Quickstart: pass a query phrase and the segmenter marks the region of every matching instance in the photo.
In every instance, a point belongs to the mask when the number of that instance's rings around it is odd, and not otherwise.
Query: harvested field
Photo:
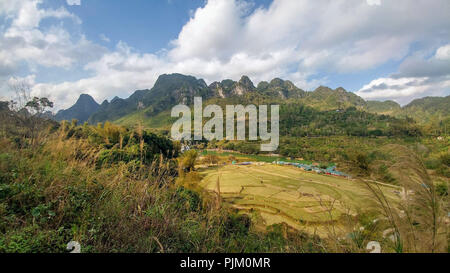
[[[201,186],[210,192],[217,192],[217,181],[219,176],[221,199],[244,213],[259,213],[261,220],[261,225],[269,225],[283,222],[296,229],[308,229],[312,227],[316,228],[322,224],[333,222],[338,223],[343,214],[355,215],[362,210],[370,208],[371,201],[364,185],[357,181],[338,177],[317,174],[304,171],[294,167],[266,164],[264,165],[252,165],[244,166],[228,165],[216,168],[203,169],[201,172],[204,177],[201,182]],[[380,185],[389,198],[398,199],[391,187]]]

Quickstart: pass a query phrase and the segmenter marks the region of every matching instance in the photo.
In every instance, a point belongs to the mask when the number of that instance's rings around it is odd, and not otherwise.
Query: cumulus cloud
[[[75,101],[81,93],[87,93],[91,95],[99,102],[116,96],[123,97],[127,97],[137,90],[151,88],[159,75],[167,73],[178,72],[204,78],[207,82],[211,82],[217,79],[223,80],[228,74],[224,74],[218,78],[214,75],[224,72],[217,70],[218,64],[212,64],[206,67],[203,62],[197,59],[192,59],[182,62],[173,62],[166,55],[146,54],[139,53],[122,41],[118,43],[115,51],[103,55],[101,59],[84,65],[84,69],[91,72],[94,76],[73,82],[66,81],[58,84],[48,83],[40,83],[33,86],[33,94],[40,96],[49,96],[52,100],[60,102],[57,108],[67,108]],[[233,78],[237,78],[242,75],[239,69],[246,65],[242,60],[245,56],[240,57],[236,57],[225,69],[235,70]],[[295,79],[303,85],[309,85],[318,86],[322,82],[316,81],[308,81],[304,80],[309,75],[296,72],[291,74],[290,78]],[[280,74],[277,71],[265,72],[265,65],[261,63],[261,72],[265,75],[264,79],[271,79]]]
[[[450,92],[450,76],[445,76],[438,80],[428,77],[406,78],[380,78],[372,81],[361,89],[356,94],[368,100],[394,100],[403,105],[404,105],[411,101],[412,99],[427,96],[447,96]]]
[[[435,56],[436,59],[447,61],[450,61],[450,44],[443,46],[438,49]]]
[[[32,74],[24,77],[11,77],[6,80],[5,81],[0,83],[0,87],[2,87],[6,88],[7,92],[4,92],[0,93],[0,100],[5,101],[13,100],[18,101],[22,100],[21,99],[16,92],[15,87],[20,86],[24,86],[31,89],[35,86],[35,81],[36,75]]]
[[[168,55],[178,66],[193,71],[207,78],[216,79],[227,77],[236,78],[243,74],[247,74],[257,81],[270,79],[275,76],[291,79],[301,87],[307,89],[320,82],[327,81],[323,78],[314,80],[309,79],[318,72],[331,73],[351,73],[371,69],[392,60],[399,61],[409,54],[412,43],[419,41],[435,42],[436,37],[440,37],[445,33],[449,34],[450,21],[446,13],[450,8],[449,1],[419,1],[412,5],[407,1],[391,1],[387,2],[375,1],[302,1],[276,0],[267,8],[258,8],[252,13],[247,13],[248,5],[240,1],[211,0],[203,7],[198,9],[188,23],[184,26],[177,39],[171,43],[175,46]]]
[[[420,55],[413,55],[406,58],[404,60],[400,65],[398,69],[398,73],[393,74],[393,77],[399,78],[400,77],[439,77],[447,75],[450,75],[450,59],[448,60],[444,59],[436,53],[433,57],[429,58]]]
[[[82,24],[79,18],[62,7],[56,10],[50,9],[43,9],[37,6],[43,2],[39,0],[26,1],[12,0],[6,4],[2,2],[8,16],[12,16],[12,21],[9,27],[0,33],[0,68],[5,67],[12,69],[23,61],[31,65],[40,65],[48,67],[58,67],[67,68],[81,60],[89,60],[100,57],[94,53],[102,53],[102,48],[89,41],[83,36],[75,40],[68,31],[64,29],[61,25],[55,25],[43,31],[39,27],[41,21],[46,18],[69,19],[76,24]]]
[[[406,104],[414,98],[426,96],[445,96],[450,94],[450,61],[448,54],[449,45],[439,47],[434,54],[427,59],[422,52],[408,57],[399,66],[398,72],[389,77],[376,79],[364,86],[356,93],[366,99],[392,99],[402,104]]]
[[[76,38],[71,35],[61,24],[52,25],[43,30],[40,26],[41,21],[47,18],[54,18],[60,20],[68,20],[76,25],[80,25],[81,21],[77,16],[69,12],[63,7],[56,9],[47,9],[41,8],[42,0],[0,0],[0,16],[4,16],[10,23],[0,28],[0,89],[4,97],[11,94],[6,81],[11,78],[16,79],[13,75],[17,74],[26,67],[32,74],[41,67],[69,69],[80,62],[88,62],[99,58],[106,50],[102,47],[93,43],[86,39],[84,35]]]
[[[388,1],[372,0],[327,0],[321,1],[293,0],[274,0],[268,8],[251,6],[256,2],[241,0],[210,0],[195,11],[189,21],[184,25],[177,38],[170,42],[169,48],[157,53],[138,52],[121,41],[115,50],[104,52],[101,47],[81,37],[71,49],[69,41],[74,39],[64,29],[57,27],[46,32],[39,30],[38,26],[43,14],[77,22],[76,17],[64,9],[49,11],[37,8],[35,0],[28,8],[38,14],[24,18],[21,14],[26,2],[4,8],[13,20],[10,28],[0,42],[0,56],[8,56],[6,48],[11,46],[14,58],[0,58],[0,73],[7,74],[20,59],[46,66],[70,67],[77,63],[82,65],[92,76],[75,81],[65,81],[58,83],[37,83],[33,91],[39,93],[50,92],[64,106],[71,105],[80,93],[89,92],[99,101],[117,95],[125,98],[135,89],[150,88],[159,74],[177,72],[204,78],[208,82],[228,78],[237,79],[245,73],[256,82],[279,77],[291,80],[300,87],[309,90],[327,82],[326,74],[344,74],[369,70],[391,61],[402,61],[398,72],[392,76],[374,80],[360,89],[357,93],[366,98],[380,99],[385,98],[407,101],[415,96],[431,94],[435,88],[446,88],[449,53],[449,40],[450,21],[448,15],[450,4],[449,0],[417,0],[412,6],[409,0]],[[417,43],[436,49],[432,58],[412,52],[412,45]],[[81,52],[99,53],[86,58]],[[44,49],[37,46],[43,43],[47,45]],[[0,11],[5,3],[0,0]],[[57,45],[66,45],[64,51]]]
[[[444,28],[438,24],[450,25],[446,15],[439,3],[431,4],[423,1],[411,6],[407,1],[394,1],[375,9],[362,1],[303,1],[275,0],[268,9],[260,8],[250,15],[245,14],[246,6],[240,1],[210,0],[204,7],[197,10],[194,16],[183,28],[177,39],[172,43],[176,46],[169,55],[177,60],[182,60],[194,58],[207,61],[218,61],[222,64],[229,62],[237,56],[247,55],[247,61],[263,61],[274,58],[285,65],[298,64],[309,70],[326,69],[332,72],[351,72],[372,68],[392,59],[400,59],[406,55],[412,42],[432,36],[427,32],[435,32]],[[291,51],[288,57],[283,61],[285,51]]]
[[[99,102],[116,96],[125,97],[130,95],[134,90],[150,88],[156,80],[158,75],[170,72],[170,67],[156,55],[152,54],[140,54],[133,51],[133,49],[123,42],[119,42],[115,51],[105,54],[97,61],[88,63],[84,68],[96,75],[73,82],[67,81],[58,84],[48,83],[40,83],[33,86],[33,94],[40,95],[50,94],[50,98],[59,102],[58,108],[65,108],[71,105],[78,97],[82,93],[87,93],[93,96]]]

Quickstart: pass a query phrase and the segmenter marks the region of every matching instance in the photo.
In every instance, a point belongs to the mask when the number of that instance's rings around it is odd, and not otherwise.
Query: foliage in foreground
[[[364,214],[349,218],[350,228],[346,230],[347,236],[343,238],[330,231],[330,238],[322,238],[291,230],[285,225],[269,226],[266,232],[256,231],[248,216],[240,214],[224,206],[218,206],[214,199],[185,181],[199,181],[193,171],[197,154],[193,151],[178,159],[178,144],[144,130],[140,127],[132,130],[106,123],[94,127],[87,124],[78,127],[75,120],[71,124],[64,122],[58,125],[42,123],[38,136],[24,133],[31,130],[21,130],[20,124],[10,123],[11,127],[3,127],[0,143],[0,252],[64,252],[67,242],[74,240],[81,242],[83,252],[364,252],[366,243],[370,240],[384,240],[380,232],[389,227],[393,228],[394,243],[387,251],[405,252],[424,251],[442,251],[448,243],[444,237],[449,233],[440,225],[442,211],[448,208],[448,202],[441,204],[436,195],[448,197],[448,189],[445,184],[436,188],[424,172],[418,172],[414,186],[416,195],[406,201],[404,211],[408,217],[403,216],[393,209],[375,189],[373,193],[382,207],[380,213],[369,217]],[[370,166],[370,159],[362,155],[355,158],[362,169]],[[415,170],[409,166],[421,164],[419,159],[404,161],[406,165],[398,170]],[[439,164],[448,167],[448,153],[439,153]],[[408,173],[398,172],[399,181],[407,181]],[[375,222],[382,214],[386,220]],[[331,225],[330,230],[337,228]]]
[[[147,133],[136,131],[126,131],[122,128],[110,126],[97,127],[62,124],[57,133],[48,136],[46,142],[38,148],[19,148],[5,137],[0,143],[0,252],[65,252],[66,244],[72,240],[80,241],[83,252],[302,252],[314,252],[323,251],[319,239],[300,233],[286,233],[283,226],[270,227],[266,234],[252,230],[248,217],[231,211],[226,208],[218,209],[198,192],[176,184],[177,161],[170,158],[171,152],[154,150],[156,143],[164,143],[163,139],[144,137]],[[120,151],[120,156],[115,155],[114,151]]]

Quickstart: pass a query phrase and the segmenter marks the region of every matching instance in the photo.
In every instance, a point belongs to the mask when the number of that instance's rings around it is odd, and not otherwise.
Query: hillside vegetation
[[[447,98],[424,98],[402,108],[391,102],[380,103],[366,102],[354,94],[341,88],[334,90],[322,86],[313,92],[303,91],[288,81],[277,79],[254,86],[247,76],[238,81],[226,80],[208,85],[202,80],[179,74],[161,76],[152,89],[136,91],[130,98],[104,101],[84,124],[76,119],[58,122],[49,118],[48,111],[54,104],[46,98],[29,98],[24,105],[0,101],[0,252],[64,252],[68,242],[74,240],[81,243],[84,252],[367,252],[367,242],[379,241],[384,252],[449,252],[448,186],[450,175],[450,140],[447,129],[449,119]],[[204,105],[217,104],[223,107],[228,104],[280,104],[280,146],[273,154],[260,153],[260,141],[205,140],[181,143],[169,139],[169,131],[174,119],[169,116],[172,105],[182,103],[192,106],[193,96],[202,96]],[[73,108],[59,113],[65,119],[76,114],[83,121],[96,104],[91,97],[83,96]],[[318,169],[335,168],[345,175],[281,165],[280,161],[310,164]]]
[[[386,115],[404,121],[409,124],[418,124],[425,133],[435,135],[444,134],[450,124],[449,113],[450,95],[444,98],[436,97],[430,97],[418,99],[403,107],[392,101],[366,101],[352,92],[347,91],[341,87],[333,90],[327,87],[321,86],[313,91],[305,91],[297,87],[291,82],[276,78],[269,82],[260,82],[256,87],[248,77],[244,76],[237,82],[229,79],[207,85],[204,80],[180,74],[165,74],[160,76],[151,89],[135,91],[129,98],[124,99],[116,97],[109,102],[105,101],[94,111],[89,107],[78,101],[73,108],[61,112],[56,116],[57,120],[65,119],[70,121],[74,118],[83,121],[87,119],[92,124],[108,121],[116,121],[121,124],[133,126],[139,122],[146,123],[154,129],[167,127],[169,125],[158,122],[145,121],[154,118],[159,119],[162,112],[168,112],[174,105],[181,104],[192,105],[194,96],[202,97],[205,105],[219,102],[224,105],[238,102],[244,104],[270,104],[291,105],[314,110],[316,115],[324,115],[331,120],[335,119],[331,112],[340,112],[350,108],[362,112],[372,113],[374,118],[384,120]],[[299,112],[300,117],[303,121],[310,118],[306,112]],[[380,127],[369,120],[369,128],[364,133],[369,134],[370,127]],[[386,120],[385,127],[390,123]]]
[[[124,128],[108,124],[96,127],[64,123],[44,138],[39,146],[32,147],[23,142],[24,146],[19,147],[3,134],[0,143],[0,234],[0,252],[65,252],[66,244],[73,239],[80,242],[83,252],[311,252],[326,251],[318,239],[299,233],[283,234],[281,226],[270,228],[267,234],[252,230],[249,219],[226,208],[218,209],[208,200],[208,196],[184,187],[177,183],[178,165],[171,142],[140,129],[129,131]]]

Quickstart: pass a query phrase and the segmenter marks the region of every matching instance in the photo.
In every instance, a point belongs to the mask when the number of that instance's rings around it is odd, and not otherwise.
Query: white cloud
[[[450,76],[446,76],[438,81],[433,81],[430,77],[412,78],[380,78],[372,81],[361,89],[356,94],[368,100],[394,100],[403,105],[411,101],[412,99],[427,96],[447,96],[450,92]]]
[[[24,84],[31,86],[33,86],[35,83],[35,75],[29,75],[25,77],[10,77],[8,80],[8,85],[12,86],[23,83]]]
[[[205,7],[198,9],[195,13],[193,18],[184,26],[177,39],[171,43],[176,47],[169,53],[174,60],[181,60],[196,57],[203,59],[217,58],[220,59],[229,59],[230,55],[239,50],[241,33],[244,22],[242,16],[246,5],[242,5],[243,2],[216,0],[212,0],[207,3]]]
[[[111,42],[110,41],[110,40],[106,35],[102,33],[102,34],[99,35],[99,38],[103,41],[107,43]]]
[[[438,49],[435,55],[435,57],[436,59],[450,61],[450,44],[443,46]]]
[[[12,99],[16,101],[17,101],[21,100],[16,96],[19,95],[15,93],[14,86],[18,86],[19,84],[24,85],[30,87],[30,89],[34,87],[35,85],[35,80],[36,76],[34,74],[23,77],[10,77],[3,82],[0,82],[0,88],[6,90],[6,91],[1,93],[0,96],[0,100],[7,101],[11,100]]]
[[[311,89],[320,84],[326,84],[327,78],[319,75],[359,72],[375,68],[389,61],[404,60],[398,75],[380,79],[365,86],[357,93],[369,98],[399,98],[405,101],[415,96],[429,94],[433,88],[446,87],[445,73],[440,76],[439,84],[435,83],[436,71],[441,72],[449,55],[446,45],[437,50],[433,59],[411,56],[411,44],[421,43],[430,48],[435,48],[444,41],[448,44],[450,25],[448,14],[450,4],[449,0],[417,0],[412,6],[409,0],[386,1],[374,0],[327,0],[321,1],[293,0],[276,0],[267,8],[258,8],[250,13],[250,1],[238,0],[209,0],[205,5],[192,13],[192,17],[184,26],[176,39],[170,43],[170,48],[157,54],[137,52],[122,41],[117,45],[117,49],[97,57],[103,49],[82,37],[72,47],[70,41],[74,40],[69,33],[60,27],[44,32],[37,27],[44,13],[59,18],[70,18],[75,21],[77,17],[62,9],[50,12],[28,4],[30,16],[20,17],[21,12],[13,12],[14,8],[5,7],[5,14],[14,19],[9,33],[15,34],[0,45],[0,57],[12,55],[16,57],[0,58],[0,75],[22,60],[46,66],[70,67],[76,64],[86,64],[83,68],[93,76],[75,81],[65,81],[58,83],[37,83],[34,92],[49,92],[65,107],[74,102],[80,93],[89,92],[99,101],[117,95],[126,98],[134,89],[151,88],[159,74],[178,72],[204,78],[208,82],[227,78],[238,79],[244,73],[256,82],[279,77],[291,80],[301,88]],[[426,63],[429,71],[414,71],[414,62]],[[383,83],[390,87],[377,95],[371,90]],[[27,5],[23,2],[14,9],[24,9]],[[83,53],[94,52],[89,58],[83,57]],[[49,45],[44,48],[39,47],[40,42]],[[108,37],[99,36],[106,42]],[[0,11],[4,2],[0,0]],[[8,45],[14,50],[7,51]]]
[[[81,93],[87,93],[93,96],[99,102],[116,96],[125,97],[130,95],[134,90],[150,88],[154,83],[158,75],[171,72],[168,64],[163,61],[157,56],[153,54],[139,54],[135,52],[123,42],[119,42],[115,51],[103,55],[100,60],[86,64],[85,69],[93,72],[94,76],[73,82],[66,81],[58,84],[48,83],[40,83],[35,85],[33,89],[33,94],[38,95],[50,94],[49,97],[54,101],[60,102],[55,108],[65,108],[71,106],[76,100]]]
[[[235,78],[243,74],[249,74],[257,81],[266,79],[272,75],[288,78],[296,74],[308,77],[320,71],[331,73],[348,73],[371,69],[392,60],[400,60],[408,54],[412,43],[419,41],[434,40],[437,32],[449,34],[446,28],[450,26],[446,10],[450,8],[449,1],[420,1],[412,5],[407,1],[391,1],[383,4],[379,1],[368,1],[372,5],[380,5],[376,10],[364,1],[305,1],[275,0],[268,9],[260,8],[251,14],[247,13],[247,6],[240,1],[210,0],[204,7],[197,10],[189,22],[184,26],[177,39],[171,43],[175,46],[167,55],[182,68],[192,67],[194,71],[207,78],[219,79],[225,77]],[[308,83],[308,78],[294,79],[298,85]],[[299,87],[308,88],[310,83]]]
[[[81,5],[81,0],[67,0],[67,4],[71,6],[76,5]]]
[[[376,5],[377,6],[381,5],[381,0],[367,0],[367,4],[372,6]]]
[[[362,87],[356,94],[366,99],[374,99],[378,100],[389,99],[394,100],[402,104],[406,104],[414,98],[426,96],[445,96],[450,94],[450,61],[448,54],[450,47],[447,45],[439,47],[436,51],[435,54],[428,58],[426,58],[424,53],[419,53],[408,57],[400,64],[398,73],[394,74],[389,77],[381,78],[373,80],[368,84]]]
[[[95,52],[102,53],[102,48],[89,41],[83,36],[75,40],[69,32],[60,25],[54,25],[48,28],[44,31],[39,28],[40,22],[46,18],[69,19],[76,24],[80,24],[82,20],[62,7],[58,9],[43,9],[37,6],[43,2],[39,0],[27,1],[23,1],[13,0],[6,5],[5,9],[12,18],[10,26],[6,28],[4,32],[0,32],[0,54],[3,58],[0,59],[0,67],[13,67],[18,65],[23,61],[27,62],[30,66],[41,65],[47,67],[58,67],[67,68],[80,61],[80,60],[93,58]]]
[[[56,10],[52,9],[42,9],[37,6],[42,3],[42,0],[32,0],[28,1],[18,0],[11,0],[7,6],[6,10],[10,12],[17,12],[17,15],[15,16],[10,28],[10,32],[17,31],[27,29],[37,28],[41,20],[47,18],[51,17],[59,19],[68,18],[72,19],[78,23],[81,23],[80,19],[76,16],[70,13],[64,8],[62,7]],[[15,3],[22,3],[19,5]]]
[[[325,67],[334,72],[357,71],[363,69],[370,69],[391,59],[399,59],[407,54],[410,43],[427,35],[427,31],[439,27],[438,22],[444,22],[450,27],[449,21],[443,13],[433,7],[429,8],[424,2],[413,5],[400,1],[382,6],[381,10],[373,10],[361,1],[301,1],[275,0],[269,9],[259,9],[244,18],[245,6],[236,1],[210,0],[206,6],[197,10],[194,17],[184,26],[178,37],[173,43],[175,47],[170,54],[175,60],[183,60],[195,57],[202,60],[218,59],[222,63],[232,60],[236,54],[247,54],[249,60],[260,60],[270,56],[283,55],[279,53],[290,49],[293,53],[283,63],[287,65],[300,62],[307,64],[308,70]],[[423,18],[435,18],[426,22]],[[404,24],[409,24],[408,29],[404,28]],[[312,60],[309,56],[317,56]],[[401,8],[405,11],[398,13]],[[415,26],[420,26],[418,30]]]
[[[59,20],[69,20],[76,26],[81,24],[81,20],[75,15],[69,12],[63,7],[56,9],[47,9],[41,8],[42,0],[0,0],[0,14],[9,18],[9,24],[5,25],[0,28],[0,82],[4,82],[9,77],[15,74],[24,67],[28,68],[30,72],[34,74],[40,67],[69,69],[81,62],[88,62],[99,58],[106,50],[100,46],[95,44],[88,40],[82,35],[76,38],[60,24],[51,25],[44,30],[39,26],[42,20],[48,18],[55,18]],[[5,94],[9,92],[8,86],[4,84],[0,84],[0,91]]]
[[[428,78],[400,78],[396,79],[392,78],[380,78],[373,80],[356,93],[366,99],[371,99],[388,98],[394,96],[398,98],[403,97],[408,97],[412,95],[416,95],[424,92],[428,86],[425,86],[424,84]]]

